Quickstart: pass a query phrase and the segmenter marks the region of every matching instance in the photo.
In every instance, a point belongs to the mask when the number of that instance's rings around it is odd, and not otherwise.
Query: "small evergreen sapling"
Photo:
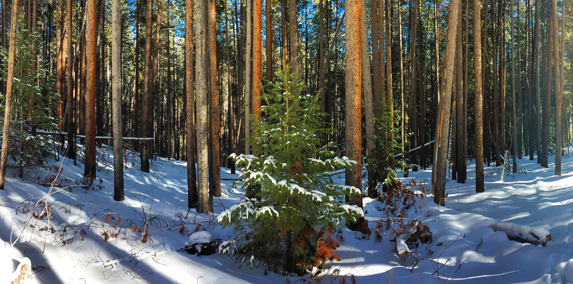
[[[49,131],[56,129],[58,120],[48,115],[58,106],[58,95],[50,91],[53,83],[47,76],[47,70],[40,65],[37,70],[32,70],[33,50],[38,50],[38,40],[31,40],[38,35],[25,28],[22,18],[18,18],[18,29],[16,37],[16,51],[14,71],[14,99],[12,105],[12,124],[10,128],[10,142],[8,152],[14,166],[20,169],[19,175],[22,176],[24,168],[33,165],[44,165],[46,157],[50,155],[50,136],[35,136],[31,133],[33,128]],[[3,61],[7,61],[8,56],[6,50],[1,50]],[[0,110],[4,112],[5,103],[1,103]],[[6,76],[6,70],[2,70],[2,78]],[[31,101],[34,101],[35,109],[31,109]],[[6,100],[2,94],[0,101]]]
[[[244,179],[242,184],[245,189],[251,185],[260,184],[260,189],[254,192],[252,198],[246,198],[240,203],[221,213],[218,217],[218,222],[226,226],[234,225],[240,233],[236,240],[222,244],[222,253],[237,253],[251,259],[251,265],[254,259],[272,268],[282,268],[284,272],[301,275],[319,265],[326,259],[340,258],[331,251],[339,245],[330,235],[340,228],[345,219],[356,220],[363,216],[363,210],[357,206],[344,204],[344,197],[353,194],[360,194],[360,190],[354,187],[334,184],[328,172],[339,168],[356,166],[356,162],[352,161],[345,157],[339,158],[326,146],[320,147],[320,136],[327,129],[323,123],[317,96],[302,95],[303,87],[292,74],[282,73],[277,77],[278,82],[271,84],[270,94],[263,94],[262,99],[267,103],[262,108],[262,121],[253,127],[258,136],[252,135],[250,143],[259,150],[260,156],[232,154],[241,170],[240,174]]]
[[[388,189],[395,187],[397,179],[396,167],[400,167],[406,171],[410,168],[405,159],[397,159],[394,155],[401,152],[401,146],[393,137],[398,137],[402,127],[395,127],[389,123],[391,114],[388,107],[380,120],[375,120],[377,130],[374,139],[376,147],[372,153],[366,159],[368,163],[367,167],[368,171],[368,188],[369,196],[376,198],[378,185],[381,184],[384,192]]]

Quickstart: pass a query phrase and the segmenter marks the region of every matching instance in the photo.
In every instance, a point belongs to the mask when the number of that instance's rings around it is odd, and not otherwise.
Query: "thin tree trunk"
[[[455,148],[452,150],[455,151],[454,165],[452,167],[452,173],[455,166],[455,172],[457,175],[457,183],[465,183],[465,180],[463,176],[463,149],[465,142],[463,140],[464,134],[463,120],[464,116],[463,109],[464,100],[463,95],[463,60],[462,47],[463,43],[462,39],[463,27],[461,18],[461,14],[458,23],[456,46],[456,51],[455,82],[454,86],[455,98],[453,103],[455,114],[455,124],[453,128],[455,141]]]
[[[209,107],[208,100],[209,65],[208,44],[208,20],[207,16],[208,6],[208,0],[198,0],[196,3],[196,39],[196,55],[197,59],[196,64],[196,69],[197,117],[197,149],[198,153],[197,157],[198,177],[198,192],[197,213],[208,213],[212,212],[212,208],[210,207],[208,169],[209,164],[208,157],[209,146],[208,143],[209,132],[208,111]]]
[[[456,43],[455,38],[457,34],[458,22],[460,19],[460,0],[451,0],[450,5],[448,29],[448,36],[444,71],[443,75],[438,114],[439,119],[436,122],[436,141],[434,144],[434,167],[432,167],[432,191],[434,195],[434,203],[441,205],[445,205],[445,186],[447,166],[447,158],[449,142],[452,89],[453,85],[453,75],[455,59],[455,53]]]
[[[230,156],[233,152],[234,154],[236,149],[234,141],[235,133],[235,124],[234,113],[233,98],[232,73],[230,56],[230,52],[231,40],[229,34],[228,13],[225,17],[226,31],[226,38],[227,44],[226,53],[227,69],[228,101],[228,113],[229,117],[228,124],[229,131],[228,140],[228,166],[231,170],[231,174],[235,174],[235,162]],[[271,46],[271,53],[272,51],[272,44]],[[272,79],[272,72],[271,74],[271,81]]]
[[[549,27],[549,32],[547,33],[548,43],[545,54],[545,70],[544,74],[545,78],[543,88],[544,96],[542,110],[542,155],[541,166],[548,168],[549,144],[550,121],[551,115],[551,85],[552,79],[553,63],[555,48],[554,34],[557,27],[555,20],[555,25],[552,18]]]
[[[324,29],[324,0],[320,0],[319,5],[319,55],[318,70],[319,74],[318,81],[318,91],[321,97],[321,111],[326,113],[327,109],[327,103],[328,101],[327,94],[325,91],[325,66],[324,62],[325,58],[325,51],[324,38],[325,34]],[[328,134],[325,130],[322,144],[325,145],[328,143]],[[325,121],[329,117],[325,116]],[[328,119],[327,123],[331,123]]]
[[[13,0],[12,5],[13,9],[12,13],[10,29],[10,37],[8,59],[8,67],[6,86],[5,106],[3,126],[2,145],[0,163],[0,189],[5,189],[5,181],[8,158],[8,150],[11,114],[14,72],[15,56],[16,49],[15,47],[17,24],[18,0]]]
[[[512,145],[513,165],[512,169],[513,173],[517,173],[517,154],[518,150],[517,145],[517,106],[516,102],[515,81],[516,74],[515,71],[515,44],[513,28],[514,28],[513,13],[513,6],[510,1],[511,11],[510,17],[511,21],[510,27],[511,31],[511,46],[510,44],[511,52],[511,59],[512,71],[511,69],[512,77],[512,87],[511,85],[512,93]]]
[[[119,201],[124,200],[123,160],[123,140],[122,103],[121,92],[122,84],[121,61],[121,5],[120,0],[113,0],[112,3],[112,85],[113,107],[113,139],[114,161],[114,200]]]
[[[372,154],[375,147],[374,136],[374,117],[372,101],[372,87],[370,67],[369,42],[368,37],[366,0],[361,0],[361,41],[362,81],[364,93],[365,124],[367,141],[366,154],[368,156]],[[369,170],[368,196],[375,198],[377,196],[376,183],[370,182],[370,178],[375,174]]]
[[[210,146],[209,153],[211,158],[209,170],[209,182],[211,193],[214,197],[221,197],[220,166],[220,128],[219,105],[219,96],[217,88],[217,37],[216,33],[217,29],[216,16],[216,4],[215,0],[208,0],[208,39],[209,70],[210,72]]]
[[[266,59],[267,57],[266,64],[266,79],[269,83],[273,81],[273,43],[272,20],[272,0],[266,0],[265,4],[266,8],[265,12],[266,22]]]
[[[481,29],[481,0],[473,0],[473,6],[474,24],[473,28],[474,36],[474,58],[475,88],[475,124],[476,128],[475,133],[475,145],[476,153],[475,151],[476,169],[476,192],[484,192],[484,181],[483,134],[483,105],[482,62]]]
[[[401,9],[402,3],[401,5],[401,0],[397,0],[397,4],[398,14],[397,16],[399,20],[399,43],[400,65],[400,88],[401,110],[401,149],[403,153],[405,150],[405,145],[407,141],[406,130],[406,117],[405,96],[404,89],[405,85],[404,82],[403,49],[403,41],[402,22]]]
[[[372,41],[372,71],[373,75],[372,86],[372,90],[373,110],[375,121],[379,120],[381,116],[382,108],[383,103],[381,97],[381,82],[384,78],[381,77],[381,60],[383,60],[380,56],[380,46],[383,46],[383,43],[380,37],[381,32],[380,29],[379,21],[383,21],[379,15],[378,10],[378,1],[385,1],[383,0],[371,0]]]
[[[252,33],[252,19],[253,15],[252,8],[252,0],[247,0],[247,26],[246,33],[247,31],[246,56],[246,75],[245,79],[246,83],[246,91],[244,101],[245,127],[245,154],[250,154],[250,146],[248,141],[250,136],[250,121],[251,107],[252,85],[252,46],[253,42]],[[284,52],[286,53],[286,48]]]
[[[540,114],[541,106],[540,72],[539,51],[539,38],[540,18],[539,20],[541,5],[540,1],[535,1],[535,26],[533,44],[533,52],[535,68],[534,78],[535,86],[534,88],[535,92],[535,104],[534,108],[535,112],[534,116],[535,120],[535,131],[537,154],[537,163],[541,165],[542,154],[541,131],[540,133],[541,125],[541,112]]]
[[[95,137],[96,125],[95,121],[96,107],[96,39],[97,19],[96,0],[87,0],[87,20],[86,63],[87,67],[86,82],[86,115],[85,164],[84,177],[92,179],[96,177],[96,145]]]
[[[253,90],[252,95],[252,112],[255,120],[254,123],[257,124],[261,122],[261,99],[262,67],[261,55],[262,53],[262,0],[254,0],[253,5],[253,52],[253,65],[252,86]],[[256,155],[260,155],[260,145],[254,145],[255,147],[253,153]],[[296,56],[291,58],[291,62],[296,61]],[[291,52],[293,50],[291,44]]]
[[[185,60],[186,92],[185,101],[186,99],[186,118],[185,126],[186,144],[187,170],[188,192],[188,208],[194,208],[197,206],[198,198],[196,172],[196,164],[195,146],[196,142],[194,118],[195,112],[194,84],[193,61],[193,10],[194,0],[187,0],[185,10],[186,16],[185,25]]]
[[[555,152],[555,175],[561,175],[562,142],[562,116],[563,94],[563,80],[561,72],[561,64],[562,58],[560,48],[560,42],[558,30],[557,0],[551,0],[551,24],[553,33],[550,35],[552,36],[555,48],[553,50],[555,81],[555,131],[556,135],[555,140],[556,145]],[[566,20],[564,16],[562,20]]]
[[[68,35],[67,44],[67,58],[68,62],[66,66],[67,68],[67,111],[67,126],[68,142],[67,157],[71,159],[75,159],[76,150],[75,149],[75,145],[74,134],[75,128],[73,116],[74,116],[73,99],[73,65],[72,61],[73,56],[72,42],[73,44],[72,35],[72,24],[73,2],[69,0],[67,2],[67,37]]]
[[[418,119],[417,119],[419,110],[418,103],[419,103],[417,83],[418,83],[417,70],[416,66],[417,61],[416,57],[417,53],[416,43],[418,29],[417,20],[417,11],[418,9],[417,0],[410,0],[410,26],[411,30],[410,43],[410,63],[409,65],[411,73],[410,84],[410,102],[409,106],[410,110],[410,128],[413,133],[413,136],[410,140],[410,149],[414,148],[418,146]],[[410,153],[410,163],[414,165],[413,171],[418,171],[416,166],[418,162],[416,153]]]
[[[297,38],[298,33],[297,14],[297,9],[296,0],[289,0],[289,24],[290,32],[289,30],[290,40],[290,64],[292,72],[298,72],[298,36]],[[256,9],[255,7],[255,13],[260,13]],[[256,40],[255,43],[256,45]]]
[[[385,14],[386,28],[386,81],[386,103],[389,109],[389,122],[388,122],[392,129],[394,129],[394,120],[393,97],[393,89],[392,66],[392,52],[391,54],[392,46],[391,42],[392,34],[392,26],[390,14],[391,8],[391,0],[386,0]],[[394,133],[392,130],[390,139],[394,141]],[[392,158],[394,152],[392,150]],[[394,164],[391,161],[390,165]]]
[[[147,0],[146,36],[144,60],[144,71],[143,94],[143,105],[142,128],[141,137],[149,137],[150,132],[151,114],[151,63],[151,46],[152,36],[153,0]],[[141,141],[141,170],[148,173],[150,169],[149,160],[149,146],[151,143],[147,141]]]

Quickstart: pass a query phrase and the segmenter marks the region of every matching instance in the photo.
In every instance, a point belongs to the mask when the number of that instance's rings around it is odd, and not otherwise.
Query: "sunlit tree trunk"
[[[345,23],[346,38],[345,49],[355,51],[347,53],[345,60],[346,71],[345,74],[345,86],[346,90],[345,94],[345,134],[346,156],[357,163],[355,167],[346,169],[346,174],[345,185],[357,187],[361,192],[362,186],[362,153],[361,108],[361,51],[360,47],[361,41],[361,33],[360,29],[361,15],[361,5],[360,0],[346,0],[345,9],[347,16]],[[362,198],[361,194],[354,194],[350,200],[350,204],[357,205],[362,207]],[[351,228],[361,224],[358,221],[357,224],[348,224]]]
[[[96,37],[97,21],[96,0],[87,0],[87,19],[86,52],[86,100],[86,118],[85,163],[84,177],[93,179],[96,175],[96,143],[95,139],[96,125],[95,121],[96,107]]]
[[[219,96],[217,82],[217,41],[216,4],[215,0],[208,0],[208,45],[210,79],[210,147],[209,152],[210,156],[209,177],[209,184],[213,197],[221,197],[220,166],[220,128],[219,105]]]
[[[445,188],[447,164],[447,159],[449,144],[449,136],[451,109],[452,90],[454,77],[453,75],[455,59],[456,39],[458,24],[460,17],[460,0],[451,0],[449,12],[448,35],[444,70],[443,75],[440,99],[438,107],[438,119],[436,122],[436,141],[434,144],[434,167],[432,167],[432,191],[434,195],[434,203],[441,205],[445,205]]]
[[[5,98],[5,109],[4,114],[2,142],[0,161],[0,189],[4,189],[5,185],[5,181],[8,158],[8,154],[10,123],[11,117],[12,97],[14,73],[15,53],[16,49],[15,47],[17,24],[18,0],[13,0],[12,5],[13,8],[12,13],[10,29],[10,38],[8,56],[6,89]]]

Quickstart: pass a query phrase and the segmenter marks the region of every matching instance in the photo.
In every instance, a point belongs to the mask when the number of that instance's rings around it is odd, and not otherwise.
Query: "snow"
[[[194,244],[205,244],[211,242],[212,238],[212,234],[210,232],[206,231],[200,231],[192,234],[189,238],[189,244],[193,245]]]
[[[233,180],[239,178],[239,174],[232,175],[228,169],[222,167],[222,197],[213,199],[215,213],[206,215],[187,208],[186,162],[162,159],[152,161],[151,174],[138,171],[138,156],[132,153],[126,154],[125,185],[125,202],[113,201],[113,156],[110,148],[99,148],[97,178],[90,190],[75,185],[83,177],[83,166],[79,159],[77,166],[68,159],[48,161],[51,165],[63,168],[57,184],[70,187],[50,189],[32,182],[36,178],[44,179],[52,173],[46,169],[26,171],[22,180],[9,168],[5,189],[0,194],[0,283],[9,283],[21,262],[30,261],[33,268],[27,283],[282,283],[287,279],[293,283],[310,279],[310,273],[302,277],[287,276],[267,270],[251,254],[237,260],[222,254],[195,256],[180,250],[186,245],[220,240],[228,250],[234,250],[234,229],[217,223],[229,218],[233,208],[239,208],[247,214],[277,214],[275,208],[268,206],[255,211]],[[448,180],[446,207],[439,207],[431,201],[431,196],[421,198],[406,213],[402,222],[418,221],[430,227],[433,241],[413,247],[407,243],[408,233],[396,237],[397,225],[381,233],[381,240],[344,229],[341,234],[345,240],[335,252],[340,255],[341,261],[326,261],[317,277],[328,275],[354,275],[358,283],[442,283],[447,282],[472,283],[573,283],[573,192],[573,156],[566,154],[563,158],[563,177],[554,176],[553,156],[547,169],[526,158],[519,160],[519,173],[506,175],[504,182],[500,181],[501,169],[493,166],[485,168],[485,193],[475,193],[475,163],[469,162],[468,179],[464,185]],[[386,218],[385,204],[374,199],[363,198],[365,217],[373,231],[377,222]],[[524,236],[551,237],[544,247],[510,240],[511,231]],[[419,182],[431,180],[431,169],[410,172],[410,178],[400,180],[405,183],[413,177]],[[332,177],[340,189],[346,191],[357,190],[344,185],[344,173]],[[277,181],[287,189],[317,194],[309,189],[293,187],[289,181]],[[35,219],[33,212],[39,214],[46,208],[42,200],[50,206],[50,218]],[[347,204],[344,210],[360,210]],[[328,281],[322,283],[338,283],[339,279]],[[334,158],[342,163],[347,158]],[[312,198],[326,198],[320,194]]]

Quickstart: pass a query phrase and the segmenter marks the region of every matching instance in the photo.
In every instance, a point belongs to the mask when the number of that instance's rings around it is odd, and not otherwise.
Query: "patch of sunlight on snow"
[[[507,275],[514,273],[518,273],[521,271],[517,270],[513,270],[515,271],[510,271],[496,274],[480,275],[469,277],[458,278],[454,277],[450,277],[450,280],[456,281],[460,281],[476,279],[491,277],[497,277]]]
[[[523,218],[527,217],[531,215],[529,212],[520,212],[522,213],[517,213],[512,216],[509,218],[504,219],[501,221],[508,222],[517,219]]]

